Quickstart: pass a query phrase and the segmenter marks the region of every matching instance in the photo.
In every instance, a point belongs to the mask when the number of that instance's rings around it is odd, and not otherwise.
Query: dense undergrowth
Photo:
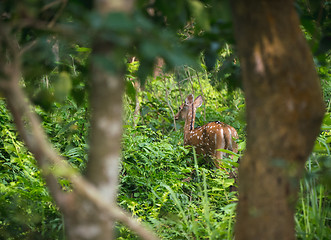
[[[174,122],[173,115],[187,94],[194,91],[196,96],[202,94],[205,98],[205,104],[198,110],[196,124],[201,125],[207,122],[218,120],[232,125],[238,130],[240,151],[244,151],[245,143],[244,99],[240,90],[228,93],[225,83],[221,91],[217,91],[209,83],[207,74],[195,73],[188,69],[179,77],[168,76],[153,78],[147,83],[145,91],[139,92],[140,114],[137,119],[133,114],[135,105],[133,98],[125,97],[125,121],[122,147],[123,145],[118,204],[146,223],[163,239],[233,239],[237,193],[233,188],[236,184],[227,174],[237,165],[236,158],[224,160],[224,170],[216,169],[210,161],[196,157],[191,149],[183,146],[182,122]],[[0,239],[64,239],[64,226],[62,217],[50,196],[32,155],[27,151],[16,132],[12,119],[5,106],[5,102],[0,99],[0,129],[1,133],[0,150]],[[331,135],[330,102],[326,101],[327,111],[322,128],[313,153],[307,162],[305,175],[300,184],[300,196],[295,217],[297,235],[298,239],[327,239],[331,234],[331,196],[330,189],[331,164],[330,149]],[[64,104],[55,103],[50,113],[37,106],[36,109],[43,122],[44,127],[56,149],[76,168],[83,172],[86,166],[88,146],[89,115],[86,104],[78,105],[73,101],[68,99]],[[119,223],[116,228],[119,239],[136,239],[135,235]],[[327,81],[322,83],[325,97],[330,95],[331,88]],[[61,180],[62,187],[70,190],[70,184],[65,180]]]

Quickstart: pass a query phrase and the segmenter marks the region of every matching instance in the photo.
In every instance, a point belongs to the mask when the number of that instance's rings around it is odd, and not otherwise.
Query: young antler
[[[184,145],[189,145],[193,146],[198,154],[209,155],[214,158],[216,167],[220,167],[219,163],[219,159],[223,159],[225,153],[216,150],[219,149],[225,149],[230,150],[236,153],[238,152],[238,148],[235,139],[238,139],[238,135],[236,130],[231,126],[219,121],[211,122],[204,125],[195,129],[194,127],[195,119],[196,109],[201,106],[203,101],[201,96],[199,96],[194,100],[193,94],[191,94],[185,99],[184,103],[180,106],[179,111],[175,116],[175,120],[181,119],[185,119],[184,132]]]

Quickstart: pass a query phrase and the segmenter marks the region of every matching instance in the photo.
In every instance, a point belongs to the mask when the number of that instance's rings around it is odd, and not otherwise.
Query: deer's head
[[[196,109],[202,105],[203,101],[201,95],[199,95],[194,101],[194,96],[195,95],[192,94],[188,95],[184,102],[179,108],[179,110],[175,117],[176,120],[185,120],[189,114],[191,114],[191,118],[194,111],[195,112]]]

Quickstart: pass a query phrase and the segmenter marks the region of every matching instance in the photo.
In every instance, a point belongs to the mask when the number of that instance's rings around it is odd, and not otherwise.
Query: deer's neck
[[[184,132],[184,140],[187,140],[189,135],[193,132],[191,131],[194,130],[195,116],[195,112],[196,112],[193,106],[192,104],[192,106],[189,110],[186,117],[185,121]]]

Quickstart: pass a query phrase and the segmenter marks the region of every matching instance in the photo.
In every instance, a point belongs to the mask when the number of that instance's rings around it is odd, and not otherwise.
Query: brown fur
[[[179,111],[175,116],[175,120],[181,119],[185,119],[184,132],[184,145],[189,145],[193,146],[198,154],[208,155],[214,158],[216,167],[220,168],[219,163],[219,159],[222,159],[225,155],[225,153],[216,150],[219,149],[225,149],[230,150],[236,153],[238,152],[238,147],[235,139],[238,139],[238,135],[236,130],[233,127],[222,122],[211,122],[204,125],[195,129],[194,126],[195,119],[196,109],[201,106],[203,101],[201,96],[199,96],[194,100],[193,94],[191,94],[185,99],[184,103],[180,106]]]

